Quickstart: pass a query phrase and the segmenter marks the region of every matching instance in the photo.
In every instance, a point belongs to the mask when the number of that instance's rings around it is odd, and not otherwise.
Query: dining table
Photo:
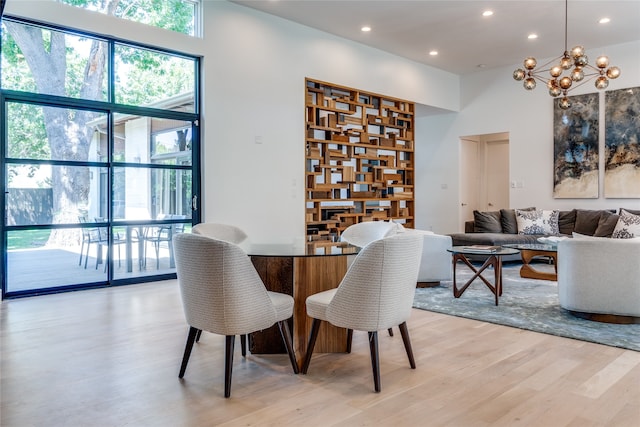
[[[287,243],[278,244],[246,242],[240,245],[249,256],[258,273],[268,290],[288,294],[294,298],[294,306],[293,317],[289,319],[296,356],[299,366],[304,359],[312,321],[306,314],[306,298],[310,295],[337,287],[346,273],[350,261],[349,257],[354,257],[361,248],[342,242],[315,242]],[[286,353],[278,327],[274,326],[268,329],[250,334],[249,339],[249,351],[255,354]],[[328,322],[323,322],[315,347],[314,352],[347,352],[347,330],[333,326]]]

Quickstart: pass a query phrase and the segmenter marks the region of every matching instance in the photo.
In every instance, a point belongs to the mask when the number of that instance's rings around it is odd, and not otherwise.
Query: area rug
[[[473,282],[460,298],[453,298],[452,281],[444,281],[438,287],[416,289],[414,304],[415,308],[529,330],[549,334],[633,350],[640,351],[640,324],[611,324],[586,320],[576,317],[560,307],[557,292],[557,282],[519,278],[520,263],[510,263],[503,267],[503,293],[499,300],[499,305],[495,306],[494,294],[478,279]],[[466,266],[458,265],[458,287],[471,277],[472,273]],[[493,271],[488,271],[487,277],[493,280]]]

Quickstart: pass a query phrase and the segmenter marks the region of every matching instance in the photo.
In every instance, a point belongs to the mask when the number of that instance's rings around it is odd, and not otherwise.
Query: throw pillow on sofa
[[[611,237],[614,231],[618,221],[619,215],[607,211],[603,211],[600,216],[599,222],[597,227],[594,233],[594,236],[599,237]]]
[[[559,214],[559,210],[540,210],[528,211],[516,210],[516,217],[518,232],[519,234],[528,235],[555,235],[559,234],[558,218]]]
[[[626,209],[621,209],[619,218],[616,225],[611,237],[614,238],[623,238],[625,239],[640,236],[640,215],[635,215],[625,210]]]
[[[573,209],[569,211],[560,211],[558,220],[559,226],[559,233],[565,235],[571,235],[574,229],[576,220],[576,209]]]
[[[602,210],[588,210],[576,209],[576,219],[574,228],[573,232],[574,231],[580,234],[593,236],[598,226]]]
[[[502,232],[506,234],[518,234],[517,222],[516,217],[515,209],[500,209],[501,216]],[[527,207],[529,208],[518,209],[524,211],[533,211],[537,209],[534,207]]]
[[[624,210],[629,213],[636,215],[640,215],[640,210],[635,210],[624,208],[620,208],[618,212],[622,212],[620,211]]]
[[[474,232],[479,233],[502,233],[501,216],[500,211],[482,212],[475,210],[473,211],[474,217]]]

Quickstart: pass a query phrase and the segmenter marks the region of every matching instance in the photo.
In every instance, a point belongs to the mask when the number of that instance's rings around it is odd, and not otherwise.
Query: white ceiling
[[[274,15],[422,63],[460,75],[480,70],[520,64],[527,55],[541,59],[559,56],[564,52],[565,34],[565,2],[561,0],[508,1],[460,0],[437,1],[425,0],[352,0],[348,1],[322,0],[252,0],[232,2]],[[597,56],[605,53],[600,47],[640,40],[640,0],[606,1],[584,0],[569,0],[568,5],[568,49],[579,43],[584,46],[592,64]],[[489,8],[494,11],[493,17],[484,18],[481,13]],[[609,17],[612,21],[605,25],[597,23],[601,17]],[[535,40],[528,40],[526,36],[534,31],[539,37]],[[373,30],[366,34],[359,30],[365,24]],[[428,53],[432,49],[439,51],[439,56],[431,57]],[[616,65],[616,58],[610,58],[611,65]]]

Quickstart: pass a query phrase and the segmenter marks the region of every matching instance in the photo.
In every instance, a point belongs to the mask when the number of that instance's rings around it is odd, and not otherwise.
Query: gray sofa
[[[532,235],[518,234],[515,209],[502,209],[501,210],[484,212],[474,211],[474,220],[465,223],[465,233],[456,233],[450,234],[453,246],[465,246],[478,244],[485,245],[498,245],[525,243],[537,243],[537,239],[545,235]],[[572,236],[573,232],[585,235],[601,237],[610,237],[618,220],[617,210],[596,210],[575,209],[568,211],[559,211],[558,223],[560,236]],[[640,211],[624,208],[629,212],[640,215]],[[525,210],[533,210],[536,208],[526,208]]]

